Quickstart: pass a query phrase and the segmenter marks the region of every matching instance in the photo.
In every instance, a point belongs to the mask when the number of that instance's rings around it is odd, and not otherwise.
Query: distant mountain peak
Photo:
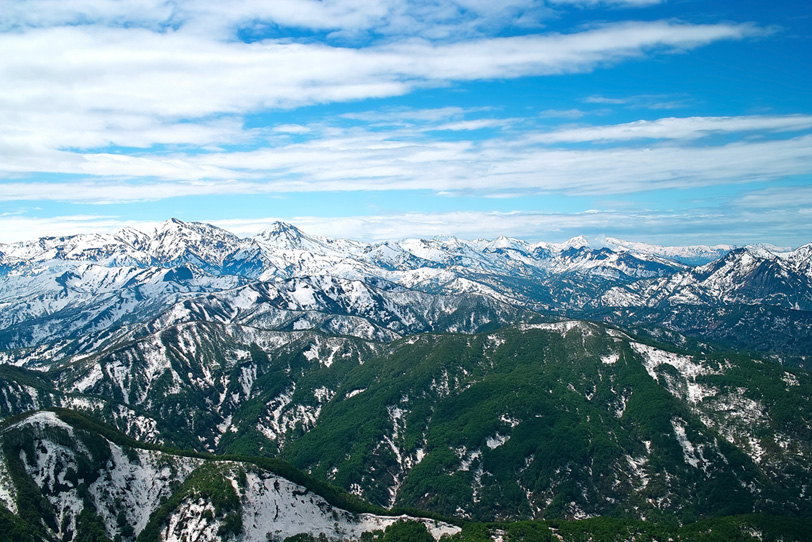
[[[563,244],[571,247],[578,248],[590,246],[590,240],[587,236],[583,235],[579,235],[571,238],[563,243]]]
[[[114,234],[115,238],[123,241],[133,247],[140,249],[148,245],[151,238],[149,234],[130,226],[128,226],[121,229]]]
[[[602,237],[602,246],[606,246],[615,251],[620,251],[659,256],[681,263],[691,265],[701,265],[718,259],[736,248],[734,245],[719,244],[715,245],[700,245],[666,246],[624,240],[612,237]]]
[[[517,239],[502,235],[487,243],[488,247],[493,249],[502,248],[514,248],[521,245],[525,244],[524,242]]]
[[[292,224],[280,221],[276,221],[253,238],[266,246],[271,246],[278,249],[303,249],[303,240],[309,237]]]
[[[157,231],[169,231],[181,229],[198,229],[202,227],[217,229],[216,227],[210,224],[201,222],[186,222],[173,217],[164,221],[157,227]]]
[[[266,237],[284,234],[301,236],[302,232],[295,225],[282,221],[274,221],[265,229],[258,236]]]
[[[215,237],[221,239],[228,239],[235,243],[243,240],[229,231],[209,223],[203,222],[187,222],[174,218],[170,218],[159,225],[156,229],[152,237],[153,241],[160,238],[178,235],[185,237],[201,238],[208,237]]]
[[[172,217],[159,224],[156,228],[156,232],[159,232],[175,230],[187,227],[187,223],[176,218]]]

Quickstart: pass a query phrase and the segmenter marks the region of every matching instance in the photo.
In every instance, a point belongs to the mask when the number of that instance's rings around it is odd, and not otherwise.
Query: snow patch
[[[563,335],[575,328],[583,330],[587,330],[586,326],[583,322],[576,320],[570,320],[566,321],[549,323],[527,324],[521,324],[518,326],[520,330],[536,330],[555,331],[560,333]]]
[[[671,421],[675,435],[679,443],[683,450],[684,461],[693,467],[698,469],[700,460],[704,460],[701,453],[701,449],[694,446],[687,437],[684,421],[678,418],[673,418]],[[702,468],[707,468],[704,464]],[[698,452],[699,457],[696,456]]]
[[[478,449],[468,452],[466,447],[462,446],[454,451],[461,460],[460,466],[457,471],[470,471],[472,465],[475,461],[480,459],[482,452]]]
[[[97,364],[94,364],[89,372],[85,374],[82,378],[74,383],[73,388],[80,393],[85,393],[90,388],[91,388],[103,378],[103,374],[101,366]]]
[[[276,440],[284,434],[284,429],[282,425],[282,413],[286,406],[291,403],[295,388],[295,383],[288,391],[279,395],[270,401],[267,405],[271,411],[266,419],[271,427],[267,427],[261,423],[257,425],[257,429],[269,440]]]
[[[367,388],[357,388],[359,389],[354,389],[349,392],[346,394],[346,398],[350,398],[355,396],[366,391]]]
[[[14,514],[17,514],[16,493],[15,487],[7,469],[6,460],[1,451],[0,453],[0,505],[4,506]]]
[[[220,526],[217,521],[210,521],[207,517],[213,517],[215,509],[211,502],[207,502],[203,497],[195,499],[188,498],[181,502],[169,517],[167,525],[163,532],[163,538],[165,542],[218,542],[220,538],[217,533]]]
[[[510,439],[509,435],[505,436],[498,433],[492,437],[488,437],[486,441],[486,446],[492,450],[506,443]]]
[[[222,434],[226,432],[231,426],[233,418],[233,415],[229,414],[223,421],[223,422],[217,425],[218,432]],[[215,444],[219,443],[220,436],[222,435],[218,435],[215,439]]]
[[[503,414],[499,419],[503,422],[508,424],[512,428],[517,426],[520,422],[520,420],[511,417],[507,414]]]
[[[316,304],[313,287],[309,284],[305,283],[297,282],[294,290],[288,292],[291,298],[296,303],[290,302],[289,306],[290,309],[294,310],[300,307],[303,308],[314,307]]]
[[[308,350],[303,351],[303,355],[306,357],[308,361],[312,361],[319,358],[319,352],[318,343],[313,343]]]
[[[242,389],[243,395],[246,400],[250,398],[252,389],[257,376],[257,367],[254,363],[249,366],[243,366],[240,371],[239,378],[239,382]]]
[[[644,468],[648,461],[648,457],[642,456],[634,458],[630,455],[626,455],[625,458],[631,470],[632,477],[637,479],[639,483],[636,488],[636,490],[644,489],[648,485],[650,478]]]
[[[789,372],[785,372],[782,376],[782,380],[789,386],[800,386],[797,376]]]
[[[331,390],[326,387],[322,386],[314,391],[314,397],[321,403],[325,403],[330,401],[334,396],[335,392]]]
[[[659,377],[656,368],[661,365],[669,365],[678,371],[686,386],[685,399],[692,403],[697,404],[706,398],[716,394],[717,390],[703,385],[696,382],[696,377],[702,375],[719,374],[719,372],[702,363],[698,362],[695,358],[666,351],[650,346],[631,341],[630,345],[643,359],[643,364],[650,376],[656,381]],[[670,393],[675,393],[675,389],[669,388]]]
[[[614,365],[619,359],[621,355],[617,352],[612,352],[601,357],[602,364],[609,365]]]

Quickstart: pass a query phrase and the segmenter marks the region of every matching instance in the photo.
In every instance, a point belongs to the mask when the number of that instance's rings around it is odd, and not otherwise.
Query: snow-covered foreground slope
[[[255,464],[178,456],[163,451],[142,449],[117,444],[90,430],[67,423],[53,412],[40,411],[4,428],[0,436],[3,454],[0,458],[0,505],[28,520],[36,519],[31,527],[66,541],[78,533],[88,534],[93,525],[101,527],[112,540],[119,534],[125,539],[133,539],[143,533],[146,539],[171,541],[194,540],[222,540],[234,535],[244,542],[266,542],[304,533],[317,537],[323,534],[330,540],[359,540],[362,533],[382,529],[405,517],[385,516],[345,510],[331,504],[323,497]],[[414,519],[424,523],[435,538],[460,531],[455,526],[431,520]],[[46,501],[38,501],[31,491],[39,491]]]

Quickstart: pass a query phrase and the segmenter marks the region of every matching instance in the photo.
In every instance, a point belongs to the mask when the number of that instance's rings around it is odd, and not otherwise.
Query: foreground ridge
[[[17,541],[84,538],[92,533],[96,540],[221,540],[234,539],[248,541],[287,540],[443,540],[462,542],[509,539],[514,540],[634,540],[645,539],[683,541],[732,540],[744,535],[798,542],[805,539],[811,520],[761,515],[730,516],[705,520],[678,527],[671,524],[607,518],[576,521],[546,521],[484,524],[463,522],[460,527],[447,522],[382,511],[370,514],[372,507],[278,462],[269,459],[219,457],[171,450],[137,442],[93,420],[71,411],[58,409],[31,413],[7,421],[0,429],[0,446],[4,459],[0,473],[0,519],[5,535]],[[282,470],[316,488],[302,486],[278,472]],[[334,506],[335,500],[344,500],[345,508]]]
[[[69,539],[97,528],[113,539],[116,535],[141,540],[179,540],[191,537],[202,541],[240,536],[241,541],[281,539],[305,533],[311,536],[328,535],[333,539],[360,539],[363,532],[381,531],[404,518],[425,525],[434,538],[458,532],[460,528],[445,522],[398,514],[375,508],[280,461],[264,458],[220,457],[139,443],[82,415],[65,409],[34,412],[4,425],[0,439],[6,467],[0,488],[0,504],[26,522],[27,534],[34,537]]]
[[[678,350],[597,322],[571,321],[527,323],[479,334],[421,334],[390,342],[373,342],[306,331],[250,333],[199,322],[171,328],[64,368],[38,372],[5,366],[0,412],[8,415],[45,405],[58,405],[86,411],[139,439],[211,453],[280,457],[383,508],[405,506],[468,519],[580,518],[607,515],[656,520],[666,514],[684,519],[737,513],[806,514],[812,507],[806,488],[810,475],[812,400],[808,373],[736,354]]]

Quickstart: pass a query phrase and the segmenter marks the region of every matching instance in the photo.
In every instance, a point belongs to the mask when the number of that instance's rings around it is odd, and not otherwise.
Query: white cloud
[[[241,118],[230,116],[186,122],[175,121],[130,111],[121,112],[64,110],[60,111],[43,111],[7,108],[4,114],[4,133],[0,135],[0,146],[4,142],[20,147],[27,146],[44,149],[57,149],[65,147],[76,149],[104,148],[111,146],[149,148],[155,145],[191,145],[202,147],[249,142],[258,137],[258,130],[245,130]]]
[[[78,152],[110,145],[150,149],[153,145],[196,146],[206,152],[228,144],[258,142],[263,133],[243,130],[240,114],[270,108],[402,94],[417,86],[446,84],[451,81],[582,71],[661,48],[692,47],[722,39],[737,39],[762,32],[751,25],[694,25],[658,22],[610,25],[573,34],[547,34],[443,44],[413,41],[357,49],[278,41],[252,43],[212,41],[184,31],[155,32],[144,28],[61,27],[16,31],[0,35],[0,50],[15,53],[0,56],[0,116],[5,120],[0,139],[0,175],[22,176],[36,172],[118,178],[50,186],[45,197],[78,201],[131,201],[143,185],[128,183],[121,179],[154,178],[185,182],[150,184],[149,199],[185,194],[338,189],[342,190],[416,188],[460,189],[470,179],[481,179],[500,190],[506,187],[560,189],[561,181],[546,174],[574,156],[519,150],[515,142],[493,142],[480,149],[472,142],[403,141],[400,134],[378,135],[333,129],[334,135],[296,146],[268,147],[243,153]],[[402,113],[404,127],[423,116],[424,123],[445,119],[445,129],[464,130],[505,125],[508,119],[469,119],[461,107],[386,113],[392,120]],[[45,187],[37,184],[5,184],[1,199],[27,198]],[[523,171],[522,161],[544,162],[541,170]],[[287,127],[280,130],[303,135],[303,128]]]
[[[272,130],[273,132],[289,134],[306,134],[311,132],[312,130],[310,127],[302,125],[296,124],[286,124],[275,126]]]
[[[579,195],[594,194],[626,193],[667,188],[688,188],[721,183],[751,182],[777,179],[789,175],[808,174],[812,169],[812,136],[803,136],[786,140],[753,142],[747,141],[708,147],[666,146],[647,148],[616,148],[596,150],[539,150],[521,157],[508,164],[501,164],[490,171],[497,185],[544,189]]]
[[[10,243],[36,239],[42,237],[58,235],[64,236],[88,233],[107,233],[115,231],[127,226],[131,226],[142,231],[150,231],[156,226],[157,222],[143,221],[127,221],[115,216],[91,215],[70,215],[51,217],[8,216],[0,214],[0,243]]]
[[[239,31],[273,32],[275,28],[288,28],[323,32],[328,30],[330,38],[350,40],[360,37],[417,35],[430,39],[460,39],[515,25],[532,26],[552,14],[552,10],[536,0],[503,0],[499,2],[486,2],[478,0],[277,0],[262,2],[251,0],[232,0],[228,2],[217,0],[6,0],[0,13],[0,29],[98,24],[117,26],[134,26],[153,29],[180,28],[204,36],[233,37]]]
[[[184,126],[177,125],[177,119],[195,120],[223,114],[240,114],[267,109],[400,95],[418,87],[460,81],[580,72],[664,49],[691,48],[724,39],[739,39],[762,32],[751,25],[696,25],[656,22],[615,24],[572,34],[553,34],[484,39],[448,44],[435,44],[419,40],[355,49],[285,41],[265,41],[256,43],[218,42],[183,31],[156,32],[139,28],[68,27],[46,28],[0,34],[0,51],[14,51],[0,56],[0,116],[9,120],[14,139],[43,140],[49,147],[95,145],[106,140],[116,144],[146,146],[150,142],[180,142]],[[200,121],[186,137],[189,144],[215,138],[219,129],[227,140],[232,127],[215,126],[211,120]]]
[[[547,0],[550,4],[557,5],[571,5],[582,8],[592,8],[602,6],[633,7],[645,7],[665,3],[667,0]]]
[[[431,80],[441,78],[447,80],[471,80],[499,77],[518,77],[528,75],[546,75],[589,71],[598,66],[638,57],[657,49],[692,49],[718,40],[738,39],[761,34],[765,31],[748,24],[691,25],[663,21],[618,23],[570,34],[549,34],[487,39],[448,44],[431,44],[420,41],[401,43],[377,49],[384,58],[394,53],[401,74]]]
[[[200,217],[195,219],[216,225],[241,236],[251,236],[261,231],[277,220],[287,221],[312,234],[374,242],[412,237],[431,237],[437,235],[454,235],[464,239],[493,238],[503,235],[531,241],[562,241],[577,235],[608,236],[667,245],[730,243],[742,245],[774,239],[783,239],[798,245],[808,242],[809,228],[798,228],[797,220],[803,218],[801,210],[788,213],[780,209],[728,212],[726,207],[697,209],[690,211],[641,210],[631,213],[625,210],[603,209],[569,213],[549,212],[498,212],[464,211],[429,213],[408,213],[329,217],[319,216],[274,216],[259,218],[237,218],[210,220]],[[58,231],[60,235],[111,232],[129,226],[149,232],[158,224],[152,221],[123,220],[113,216],[78,215],[36,218],[22,216],[0,216],[0,242],[13,242],[51,235]]]
[[[78,24],[98,23],[117,24],[127,23],[131,25],[157,27],[168,22],[173,16],[173,3],[165,0],[5,0],[0,11],[0,29],[5,30],[32,27],[45,27]]]
[[[12,146],[0,147],[0,153],[8,156],[0,165],[6,177],[37,171],[84,176],[79,180],[47,183],[6,179],[0,192],[0,201],[43,199],[95,203],[150,200],[191,195],[279,193],[288,192],[415,190],[499,196],[510,194],[549,192],[579,195],[620,194],[668,188],[688,188],[715,184],[765,181],[812,173],[812,135],[767,138],[694,146],[690,141],[707,133],[708,128],[734,130],[784,130],[810,122],[808,117],[741,117],[726,119],[665,119],[644,125],[651,129],[643,135],[677,138],[651,147],[613,146],[585,149],[549,148],[548,140],[576,140],[571,132],[513,135],[499,131],[488,139],[459,138],[444,142],[428,135],[432,126],[444,126],[443,118],[427,126],[386,130],[357,127],[340,129],[326,124],[311,126],[303,141],[241,152],[227,151],[130,155],[106,153],[80,153],[46,150],[27,154]],[[623,125],[591,128],[606,140],[611,134],[618,142],[631,138]]]
[[[620,98],[616,98],[601,96],[590,96],[583,99],[582,102],[610,105],[622,105],[627,109],[668,110],[686,108],[694,101],[691,97],[685,95],[681,95],[643,94],[645,95],[636,95]]]
[[[628,100],[624,98],[612,98],[600,96],[591,96],[582,100],[586,103],[610,104],[615,105],[625,104],[628,103]]]
[[[466,114],[477,111],[477,109],[466,109],[454,106],[417,109],[411,108],[387,108],[379,110],[375,110],[342,114],[339,118],[366,122],[378,125],[408,125],[422,123],[435,123],[452,119],[461,119]]]
[[[806,185],[804,186],[788,186],[772,187],[751,191],[734,200],[733,204],[738,207],[756,211],[764,209],[777,209],[796,210],[803,213],[808,213],[812,208],[812,186]],[[803,224],[798,224],[798,228],[803,228]]]
[[[624,141],[638,139],[695,139],[714,134],[723,134],[747,132],[784,132],[808,130],[812,127],[812,115],[786,115],[780,116],[699,117],[667,118],[650,121],[643,120],[618,125],[592,126],[559,130],[532,137],[536,141],[546,143],[577,142],[595,142]]]
[[[477,130],[487,128],[497,128],[504,127],[510,124],[510,119],[477,119],[475,120],[464,120],[442,124],[429,128],[430,130],[439,131],[466,131]]]
[[[580,118],[586,115],[587,113],[579,109],[558,110],[554,109],[548,109],[540,112],[539,116],[542,118],[560,118],[575,119]]]

